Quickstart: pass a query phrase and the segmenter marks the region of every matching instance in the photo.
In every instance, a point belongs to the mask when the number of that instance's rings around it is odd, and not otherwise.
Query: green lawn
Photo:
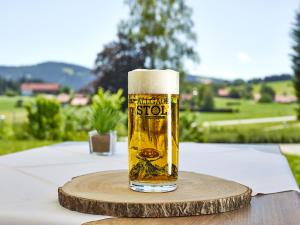
[[[30,97],[17,96],[15,97],[0,96],[0,115],[4,115],[5,116],[5,120],[8,126],[9,133],[13,132],[12,131],[11,125],[12,123],[16,123],[16,125],[21,122],[24,122],[26,119],[26,112],[24,108],[22,107],[16,107],[17,101],[21,99],[24,102],[30,100]],[[26,140],[16,140],[12,137],[3,139],[3,137],[0,137],[0,155],[16,152],[24,150],[56,143],[57,141]]]
[[[24,108],[22,107],[16,107],[16,104],[18,100],[23,100],[23,103],[31,98],[29,97],[18,96],[14,97],[0,96],[0,115],[4,115],[6,117],[6,121],[9,123],[16,122],[23,122],[26,118],[26,112]]]
[[[300,187],[300,156],[285,154],[287,155],[285,155],[289,163],[291,169],[297,182],[299,187]]]
[[[273,89],[277,95],[295,95],[295,90],[293,85],[294,85],[292,80],[288,80],[286,81],[281,81],[267,82],[265,83]],[[259,93],[262,85],[262,83],[258,83],[260,84],[253,84],[253,94],[255,94]],[[231,86],[230,86],[225,89],[230,90],[231,88]]]
[[[5,139],[7,140],[0,140],[0,155],[9,154],[7,153],[12,153],[25,150],[28,149],[44,146],[52,144],[57,143],[57,141],[31,140],[9,140]]]
[[[203,130],[204,141],[210,143],[262,143],[300,143],[300,122],[289,122],[287,123],[268,123],[254,124],[250,124],[231,126],[222,126],[210,127]]]
[[[199,113],[199,117],[201,121],[209,121],[226,120],[243,119],[252,118],[275,117],[281,116],[296,115],[296,111],[295,110],[297,106],[296,104],[290,104],[268,103],[257,103],[251,100],[238,99],[222,98],[215,98],[215,106],[218,108],[229,108],[238,109],[240,112],[232,113],[207,113],[203,112]],[[231,103],[233,105],[227,105]]]
[[[282,95],[284,94],[291,95],[295,95],[293,84],[293,81],[289,80],[290,81],[283,81],[267,82],[266,84],[271,87],[273,88],[277,95],[278,94]],[[253,92],[255,93],[259,93],[261,85],[262,84],[254,84],[253,87]]]

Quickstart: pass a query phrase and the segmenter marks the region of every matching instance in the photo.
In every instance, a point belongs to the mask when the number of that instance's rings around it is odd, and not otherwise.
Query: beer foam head
[[[148,94],[146,93],[153,94],[179,94],[179,72],[172,70],[155,70],[139,69],[128,72],[128,93],[131,94]]]

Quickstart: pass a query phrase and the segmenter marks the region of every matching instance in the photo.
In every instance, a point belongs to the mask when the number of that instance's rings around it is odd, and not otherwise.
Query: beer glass
[[[179,73],[172,70],[149,70],[139,69],[128,72],[128,142],[129,164],[129,185],[132,190],[142,192],[166,192],[175,190],[178,173],[178,150],[179,128],[178,124],[179,120]]]

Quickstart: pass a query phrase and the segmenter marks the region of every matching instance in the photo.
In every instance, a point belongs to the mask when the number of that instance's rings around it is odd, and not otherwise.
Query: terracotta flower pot
[[[90,153],[92,153],[105,156],[109,156],[114,154],[116,142],[116,133],[115,131],[111,131],[105,134],[101,134],[101,135],[95,130],[90,132],[89,133],[89,141]]]

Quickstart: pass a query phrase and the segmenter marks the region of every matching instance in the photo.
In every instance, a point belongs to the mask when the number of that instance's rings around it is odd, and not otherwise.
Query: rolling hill
[[[208,80],[214,83],[222,83],[226,81],[227,80],[215,78],[208,76],[202,76],[189,74],[187,75],[186,75],[184,79],[185,79],[185,81],[193,83],[202,83]]]
[[[58,62],[45,62],[34,65],[22,66],[0,66],[0,77],[3,78],[16,81],[24,78],[28,80],[40,80],[44,82],[53,82],[58,83],[63,86],[66,85],[76,90],[85,87],[89,83],[95,78],[91,72],[91,70],[85,67],[80,66],[73,64]]]

